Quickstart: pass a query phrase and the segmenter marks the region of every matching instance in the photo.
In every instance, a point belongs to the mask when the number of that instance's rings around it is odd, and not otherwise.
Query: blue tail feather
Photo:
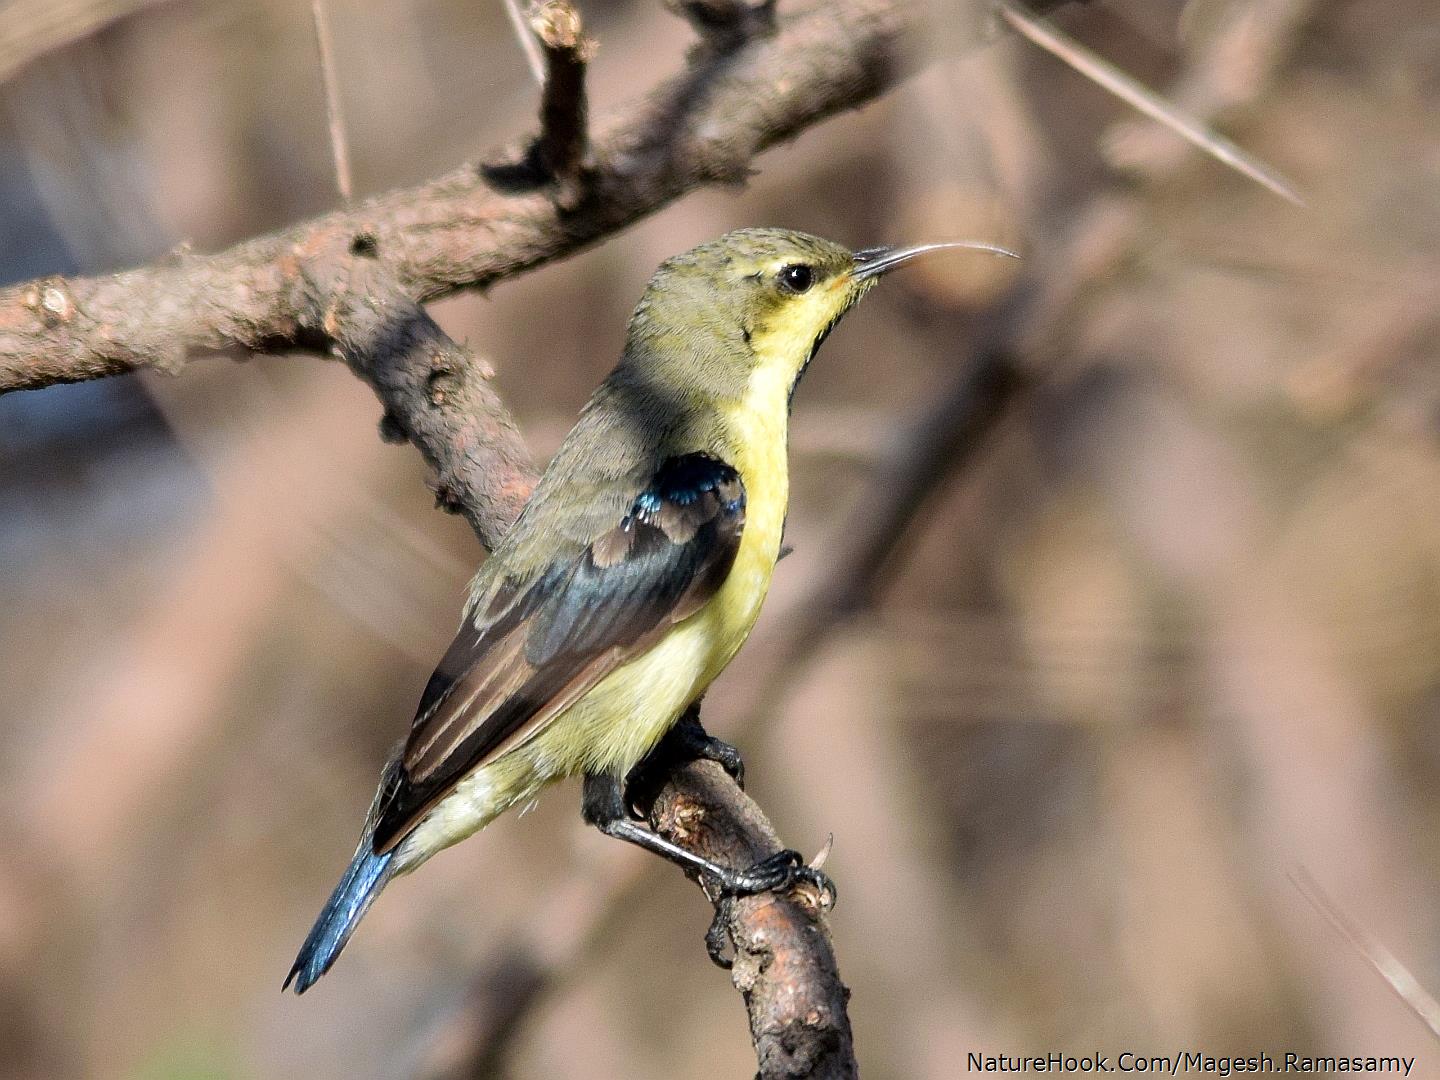
[[[392,875],[393,850],[377,855],[371,850],[368,831],[346,872],[325,905],[302,946],[281,990],[288,989],[293,981],[296,994],[302,994],[331,967],[365,912]]]

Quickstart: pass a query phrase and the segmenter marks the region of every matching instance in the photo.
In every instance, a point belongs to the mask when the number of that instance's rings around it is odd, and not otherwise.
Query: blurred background
[[[854,245],[964,237],[1021,245],[1025,261],[938,257],[894,278],[834,335],[796,400],[788,558],[753,643],[706,701],[710,729],[741,743],[754,792],[789,844],[814,852],[831,832],[841,900],[831,919],[865,1074],[874,1080],[960,1076],[966,1051],[1418,1053],[1415,1075],[1440,1076],[1440,1047],[1289,880],[1299,867],[1431,987],[1440,987],[1440,367],[1440,22],[1429,0],[1105,0],[1060,14],[1077,38],[1255,151],[1304,190],[1304,211],[1186,148],[1030,45],[1011,39],[940,64],[863,111],[843,115],[764,158],[748,187],[697,193],[594,250],[435,310],[443,326],[489,359],[538,456],[549,454],[618,353],[630,307],[661,258],[741,224],[796,226]],[[710,908],[680,875],[581,827],[576,784],[561,787],[387,891],[331,974],[301,1001],[278,992],[295,951],[346,861],[378,775],[457,619],[464,584],[482,554],[463,523],[434,510],[418,453],[377,439],[378,403],[345,369],[306,358],[267,357],[0,398],[0,1077],[742,1077],[755,1067],[739,999],[700,947]],[[0,2],[0,283],[149,262],[182,244],[209,251],[337,205],[309,6],[300,0]],[[532,129],[537,92],[498,0],[332,0],[329,10],[359,195],[420,181]],[[680,66],[691,32],[655,3],[580,0],[598,49],[589,86],[601,114]],[[1018,367],[1026,377],[971,446],[946,446],[975,363]],[[878,516],[903,522],[853,618],[833,617],[834,578]],[[894,479],[920,469],[926,498],[896,509]],[[937,1],[935,35],[944,50],[951,18]]]

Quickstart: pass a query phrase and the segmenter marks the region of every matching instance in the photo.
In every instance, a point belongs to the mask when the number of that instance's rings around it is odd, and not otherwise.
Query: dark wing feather
[[[466,774],[529,739],[620,664],[649,648],[667,628],[697,611],[719,589],[734,562],[744,524],[744,488],[735,469],[703,453],[668,459],[619,524],[589,544],[579,556],[547,568],[523,589],[503,586],[485,611],[466,621],[426,687],[402,759],[402,778],[380,813],[373,843],[377,853],[390,849]]]

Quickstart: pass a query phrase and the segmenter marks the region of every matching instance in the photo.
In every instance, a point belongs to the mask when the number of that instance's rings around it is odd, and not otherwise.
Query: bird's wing
[[[402,777],[380,811],[372,844],[378,853],[390,849],[469,772],[529,740],[617,666],[648,649],[667,628],[696,612],[719,589],[734,562],[744,524],[745,495],[738,472],[716,458],[696,453],[666,460],[623,519],[574,557],[552,563],[522,588],[504,582],[485,610],[468,617],[424,691],[402,758]]]

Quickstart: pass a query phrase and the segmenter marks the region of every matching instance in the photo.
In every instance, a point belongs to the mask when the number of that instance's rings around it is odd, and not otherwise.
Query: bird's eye
[[[814,279],[814,274],[811,267],[803,264],[790,264],[781,268],[777,276],[778,282],[783,290],[791,293],[798,294],[806,291],[812,286]]]

